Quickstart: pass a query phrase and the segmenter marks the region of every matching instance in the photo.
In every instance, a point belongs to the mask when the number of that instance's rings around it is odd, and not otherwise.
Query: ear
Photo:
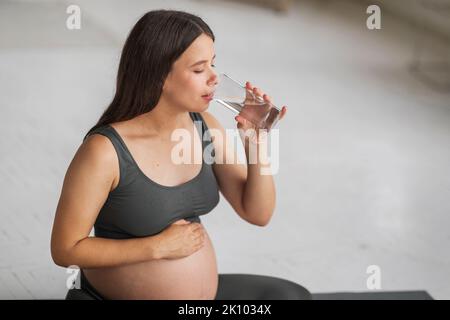
[[[170,87],[171,78],[172,74],[172,71],[170,71],[166,77],[164,81],[163,87],[162,89],[163,91],[167,91]]]
[[[168,75],[164,81],[162,89],[164,91],[166,91],[168,86]]]

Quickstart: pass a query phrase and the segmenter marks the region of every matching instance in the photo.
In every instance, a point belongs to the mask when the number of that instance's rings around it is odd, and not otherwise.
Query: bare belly
[[[206,231],[205,245],[199,250],[189,256],[183,258],[170,260],[166,259],[153,260],[146,262],[111,268],[83,269],[87,279],[96,290],[104,297],[108,299],[131,299],[170,300],[211,300],[215,298],[218,284],[218,276],[216,259],[214,249],[209,236]]]

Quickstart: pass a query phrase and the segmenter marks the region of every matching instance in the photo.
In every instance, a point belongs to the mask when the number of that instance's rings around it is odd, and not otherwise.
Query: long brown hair
[[[215,42],[215,37],[211,29],[200,17],[183,11],[167,10],[155,10],[147,13],[139,19],[128,35],[122,51],[118,70],[115,96],[96,124],[86,133],[84,140],[94,130],[104,125],[119,121],[125,121],[152,110],[157,104],[161,96],[164,83],[174,63],[196,38],[202,34],[206,34]]]

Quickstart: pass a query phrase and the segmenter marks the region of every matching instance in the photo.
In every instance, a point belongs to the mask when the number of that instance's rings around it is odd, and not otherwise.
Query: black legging
[[[296,283],[280,278],[260,275],[246,274],[219,274],[219,280],[218,291],[215,300],[311,300],[311,294],[307,289]]]
[[[219,281],[217,293],[215,300],[311,300],[311,295],[309,291],[300,285],[290,281],[276,277],[248,274],[219,274]],[[88,281],[81,270],[80,275],[81,279],[81,290],[70,290],[65,298],[69,300],[78,299],[104,299]]]

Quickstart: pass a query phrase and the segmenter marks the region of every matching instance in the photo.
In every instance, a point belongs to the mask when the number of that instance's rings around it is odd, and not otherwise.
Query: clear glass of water
[[[269,131],[276,126],[280,116],[280,109],[275,106],[271,103],[266,101],[262,98],[255,95],[252,91],[247,89],[245,86],[233,79],[225,73],[218,74],[218,83],[215,90],[213,101],[214,101],[226,107],[255,125],[256,129],[264,129]]]

